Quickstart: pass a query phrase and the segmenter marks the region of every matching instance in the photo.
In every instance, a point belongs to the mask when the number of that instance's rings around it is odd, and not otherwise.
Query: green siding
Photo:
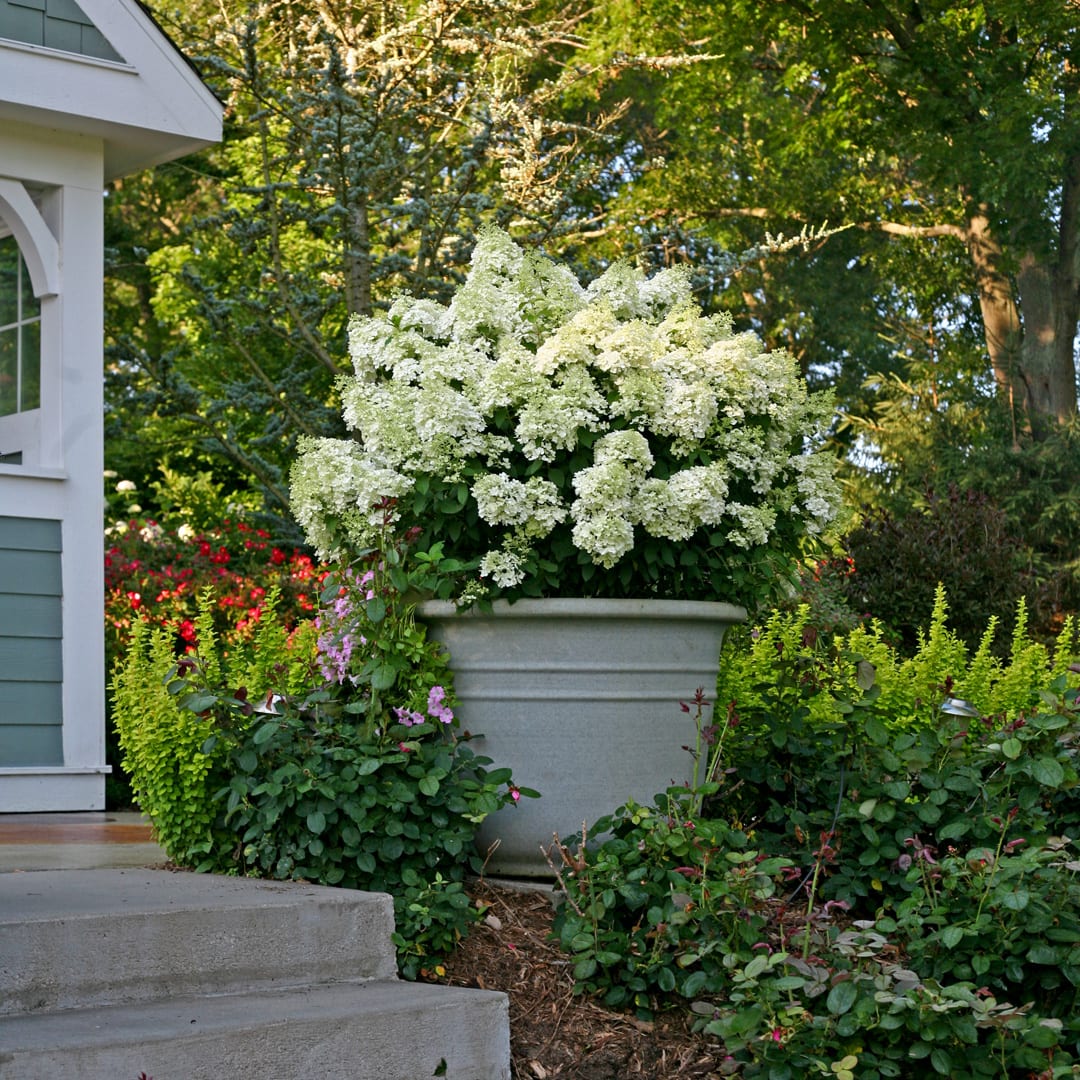
[[[42,46],[71,53],[119,62],[124,60],[97,29],[74,0],[0,0],[0,37],[27,44]]]
[[[59,596],[61,592],[60,558],[58,553],[50,552],[6,550],[0,545],[0,594],[45,595]],[[0,632],[2,632],[7,619],[0,623]]]
[[[54,717],[61,714],[61,684],[57,682],[10,682],[0,682],[0,717],[12,717],[27,725],[38,726],[55,725]],[[7,726],[0,722],[0,730]]]
[[[60,682],[62,678],[61,657],[58,639],[25,638],[16,636],[6,636],[18,631],[17,627],[9,626],[5,619],[4,636],[0,636],[0,678],[5,682]],[[0,723],[4,723],[4,718],[0,717]]]
[[[62,590],[61,529],[58,521],[0,516],[0,766],[62,765]]]
[[[42,551],[60,552],[62,547],[62,535],[59,521],[0,516],[0,549],[31,549]]]
[[[8,767],[55,765],[62,763],[62,737],[61,728],[23,725],[0,725],[0,763]]]
[[[5,624],[18,629],[20,635],[29,638],[51,638],[60,639],[62,635],[62,605],[60,596],[32,596],[4,594],[3,607],[3,616]],[[12,631],[4,625],[0,625],[0,636],[11,636]]]

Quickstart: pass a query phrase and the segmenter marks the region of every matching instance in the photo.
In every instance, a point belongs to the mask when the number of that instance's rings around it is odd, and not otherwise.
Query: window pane
[[[19,251],[13,236],[0,239],[0,326],[12,325],[17,320],[18,279]]]
[[[20,412],[40,408],[40,322],[36,321],[22,325],[21,386],[21,395]]]
[[[12,415],[17,411],[17,328],[0,331],[0,416]]]

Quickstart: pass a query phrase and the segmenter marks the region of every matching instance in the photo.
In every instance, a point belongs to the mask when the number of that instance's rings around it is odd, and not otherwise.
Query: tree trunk
[[[345,237],[345,249],[343,253],[345,276],[345,295],[348,311],[352,314],[367,316],[373,314],[371,239],[367,196],[362,190],[355,189],[348,195],[352,205],[348,216],[349,228]]]
[[[1080,310],[1077,282],[1076,218],[1080,185],[1066,182],[1063,198],[1059,251],[1055,262],[1041,261],[1029,252],[1022,260],[1014,282],[1003,270],[1002,251],[983,207],[971,215],[968,222],[967,242],[977,277],[986,344],[997,386],[1010,405],[1014,418],[1014,430],[1037,434],[1049,424],[1065,423],[1077,413],[1074,343]]]
[[[1071,274],[1054,273],[1058,268],[1039,263],[1030,255],[1023,259],[1017,281],[1024,323],[1018,373],[1024,382],[1032,423],[1052,421],[1064,424],[1075,415],[1077,408],[1074,350],[1078,311],[1076,292],[1070,281]]]
[[[1074,345],[1080,313],[1080,152],[1074,152],[1065,161],[1058,228],[1057,252],[1054,259],[1041,262],[1030,254],[1022,260],[1017,281],[1024,326],[1020,365],[1034,416],[1062,424],[1073,418],[1077,411],[1076,371]]]
[[[1027,394],[1019,367],[1019,355],[1022,336],[1020,317],[1011,281],[1002,268],[1002,250],[992,231],[984,209],[980,208],[970,216],[968,223],[967,244],[976,274],[986,345],[998,389],[1011,402],[1020,407],[1025,407]]]

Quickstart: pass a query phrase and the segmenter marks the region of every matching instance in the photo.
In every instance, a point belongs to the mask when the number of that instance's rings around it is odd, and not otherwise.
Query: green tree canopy
[[[568,121],[561,105],[575,83],[604,77],[602,68],[571,63],[580,43],[574,31],[584,8],[574,0],[542,10],[527,0],[416,0],[297,4],[283,0],[253,5],[227,2],[211,13],[193,1],[172,30],[228,105],[224,145],[171,170],[160,170],[149,184],[118,186],[110,195],[108,225],[112,254],[111,407],[116,427],[143,428],[142,460],[174,454],[218,456],[239,485],[254,484],[278,514],[287,508],[286,471],[298,435],[337,433],[340,421],[335,386],[344,355],[344,327],[350,313],[369,313],[397,292],[440,297],[461,276],[480,221],[492,220],[535,242],[586,228],[609,187],[619,107],[581,109]],[[110,462],[115,469],[139,468],[136,453]]]

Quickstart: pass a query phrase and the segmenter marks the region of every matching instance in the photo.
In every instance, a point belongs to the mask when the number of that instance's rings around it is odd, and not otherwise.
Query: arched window
[[[27,268],[14,236],[0,237],[0,417],[38,409],[41,402],[41,312],[40,303],[34,294]]]

